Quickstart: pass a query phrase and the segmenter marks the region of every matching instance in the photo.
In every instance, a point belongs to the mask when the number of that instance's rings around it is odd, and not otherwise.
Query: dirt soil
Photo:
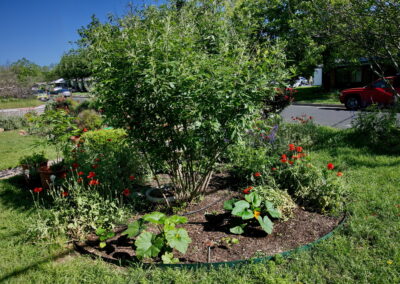
[[[340,218],[334,218],[307,211],[299,207],[295,209],[293,218],[285,222],[275,220],[273,232],[270,236],[258,226],[247,226],[243,235],[230,234],[229,230],[232,226],[230,214],[226,214],[222,208],[224,201],[238,195],[227,183],[226,176],[216,176],[210,186],[208,195],[199,203],[190,205],[185,211],[180,213],[188,218],[188,223],[180,226],[187,230],[192,241],[185,255],[175,252],[181,263],[190,263],[221,262],[246,259],[263,256],[271,255],[289,250],[311,242],[323,236],[331,231],[338,225]],[[108,240],[106,249],[100,249],[98,238],[94,234],[84,243],[77,243],[75,247],[82,252],[93,254],[113,262],[135,259],[135,253],[132,248],[134,241],[120,234],[126,227],[116,228],[116,236]],[[240,241],[236,244],[228,244],[225,238],[235,238]]]

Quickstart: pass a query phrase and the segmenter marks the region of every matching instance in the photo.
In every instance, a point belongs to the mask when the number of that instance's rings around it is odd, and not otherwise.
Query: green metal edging
[[[332,231],[318,239],[312,242],[288,251],[269,256],[257,258],[253,258],[244,260],[238,260],[225,262],[205,263],[181,264],[146,264],[144,263],[139,266],[146,268],[154,267],[157,268],[184,268],[188,269],[209,268],[232,267],[239,265],[248,264],[252,264],[264,262],[271,260],[277,256],[288,257],[293,254],[296,253],[309,250],[313,247],[320,242],[329,238],[338,230],[344,225],[347,219],[347,215],[345,215],[339,223]]]

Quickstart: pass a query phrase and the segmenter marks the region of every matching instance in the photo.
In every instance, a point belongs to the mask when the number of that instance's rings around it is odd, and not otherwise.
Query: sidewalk
[[[11,116],[22,116],[27,113],[33,111],[39,113],[39,114],[44,112],[45,106],[45,105],[46,104],[35,107],[20,108],[6,109],[1,109],[0,111],[0,115]]]

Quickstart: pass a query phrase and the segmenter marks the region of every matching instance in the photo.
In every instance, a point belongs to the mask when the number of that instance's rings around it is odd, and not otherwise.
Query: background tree
[[[79,49],[77,50],[71,50],[67,53],[63,55],[59,63],[56,68],[56,74],[61,77],[68,80],[74,80],[75,82],[74,87],[82,91],[87,91],[84,83],[84,79],[91,76],[91,71],[89,67],[89,63],[87,55],[87,50],[83,49]]]

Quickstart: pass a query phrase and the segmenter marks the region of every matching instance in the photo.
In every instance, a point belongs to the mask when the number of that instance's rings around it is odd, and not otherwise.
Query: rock
[[[19,133],[19,135],[24,136],[28,135],[26,131],[22,130],[20,130]]]
[[[5,131],[4,128],[0,128],[0,133]]]

